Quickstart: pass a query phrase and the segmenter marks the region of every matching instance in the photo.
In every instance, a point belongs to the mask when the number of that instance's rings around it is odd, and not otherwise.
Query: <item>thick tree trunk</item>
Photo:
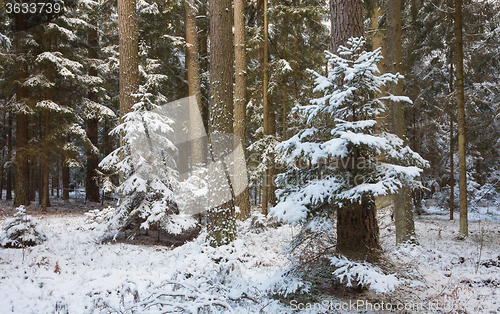
[[[460,212],[460,227],[459,231],[462,236],[468,236],[468,225],[467,192],[466,173],[465,120],[465,104],[464,93],[463,70],[463,48],[462,25],[462,0],[455,0],[455,14],[456,62],[456,83],[457,105],[458,135],[459,174],[459,190]]]
[[[450,162],[450,201],[449,205],[450,211],[450,220],[454,220],[454,187],[455,183],[454,176],[454,159],[453,134],[453,130],[454,126],[453,123],[454,117],[453,112],[453,108],[450,108],[450,134],[449,145],[450,154],[449,152]],[[452,93],[453,91],[453,50],[450,50],[450,65],[449,88],[449,92]]]
[[[97,172],[99,161],[99,155],[89,147],[86,151],[87,166],[86,169],[86,180],[85,184],[86,192],[86,199],[92,202],[99,202],[100,198]],[[98,147],[98,121],[97,117],[93,117],[87,120],[87,135],[91,143],[96,147]],[[88,35],[89,57],[93,59],[98,59],[98,35],[96,29],[91,29]],[[89,71],[89,76],[98,76],[97,68],[91,67]],[[95,101],[97,97],[93,92],[89,92],[88,97],[91,100]]]
[[[223,147],[228,150],[233,149],[233,145],[228,145],[220,142],[233,134],[233,63],[228,61],[233,59],[232,11],[231,0],[209,0],[210,22],[210,40],[211,44],[210,55],[210,72],[211,98],[209,122],[210,159],[214,162],[220,157],[219,151],[215,157],[214,148]],[[234,205],[234,195],[227,171],[227,166],[223,162],[221,166],[225,175],[231,194],[231,200],[221,205],[216,205],[208,211],[208,227],[211,246],[218,246],[230,243],[235,239],[236,233]],[[224,191],[217,191],[218,186],[210,186],[215,193]]]
[[[138,81],[139,77],[138,62],[138,27],[136,7],[136,0],[118,0],[119,43],[119,82],[120,104],[120,116],[122,119],[125,114],[131,111],[132,106],[136,103],[136,99],[133,94],[137,93],[139,84]]]
[[[386,34],[387,47],[386,56],[386,65],[388,73],[402,73],[402,44],[401,5],[401,0],[386,0],[387,29]],[[408,187],[403,187],[393,196],[394,206],[394,212],[396,231],[396,244],[415,239],[415,232],[413,214],[413,209],[411,191]],[[402,103],[389,101],[389,106],[388,119],[390,132],[404,140],[405,145],[407,144],[404,111]],[[389,89],[390,93],[394,95],[403,95],[403,83],[400,79],[397,84],[390,84]]]
[[[361,203],[356,202],[348,203],[337,209],[337,252],[355,259],[363,259],[375,257],[375,252],[380,249],[378,237],[378,227],[376,219],[376,210],[374,197],[370,195],[364,195]],[[335,53],[340,45],[345,45],[347,41],[350,37],[359,37],[364,35],[363,18],[363,8],[361,0],[330,0],[332,47]],[[357,169],[352,169],[354,178]],[[357,153],[352,158],[357,159]]]
[[[234,30],[235,38],[234,42],[235,50],[235,75],[234,128],[234,134],[240,139],[243,150],[245,153],[246,141],[246,96],[247,80],[246,75],[247,71],[246,54],[245,29],[245,5],[244,0],[234,0]],[[248,190],[248,186],[242,193],[236,196],[236,204],[240,210],[240,217],[243,219],[250,217],[250,207]]]
[[[47,141],[48,141],[50,129],[49,127],[50,123],[49,112],[50,111],[46,110],[44,120],[44,144],[43,151],[42,156],[43,154],[42,160],[43,172],[42,197],[43,195],[42,208],[43,212],[47,212],[47,207],[50,207],[49,190],[49,164],[50,152]]]
[[[332,52],[335,53],[340,45],[345,45],[348,39],[352,37],[359,37],[364,35],[364,28],[363,23],[364,19],[363,12],[363,5],[361,0],[330,0],[331,27],[332,45]]]
[[[363,196],[361,203],[355,202],[348,204],[337,209],[337,252],[341,253],[351,258],[362,260],[369,259],[373,256],[378,255],[373,250],[380,250],[378,235],[378,226],[376,218],[376,211],[374,198],[369,196]]]

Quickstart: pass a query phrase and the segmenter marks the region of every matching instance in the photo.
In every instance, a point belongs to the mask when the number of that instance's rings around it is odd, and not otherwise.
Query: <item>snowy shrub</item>
[[[0,242],[3,247],[7,247],[20,248],[28,246],[34,246],[39,244],[46,240],[47,238],[42,231],[36,220],[29,215],[26,214],[26,210],[22,204],[21,206],[17,208],[17,212],[14,216],[14,218],[8,219],[5,222],[0,235]]]
[[[386,274],[378,267],[366,262],[356,262],[350,261],[343,256],[334,256],[330,258],[331,265],[337,269],[332,273],[335,276],[348,287],[352,287],[357,285],[368,288],[375,291],[378,294],[391,292],[403,282],[393,274]]]
[[[123,118],[123,122],[110,133],[115,135],[122,134],[123,145],[101,160],[100,166],[107,170],[114,168],[121,174],[123,181],[116,189],[120,196],[119,205],[108,223],[111,230],[115,230],[115,240],[118,233],[129,228],[133,229],[131,237],[135,236],[140,229],[148,229],[153,225],[157,227],[164,226],[168,232],[175,233],[181,232],[183,228],[193,225],[194,221],[190,217],[180,216],[175,198],[175,191],[179,186],[175,169],[174,155],[177,153],[177,149],[171,141],[173,120],[154,110],[160,108],[151,101],[152,94],[144,92],[141,87],[138,96],[141,100],[132,107],[133,111],[126,114]],[[179,228],[179,222],[183,222],[182,228]]]

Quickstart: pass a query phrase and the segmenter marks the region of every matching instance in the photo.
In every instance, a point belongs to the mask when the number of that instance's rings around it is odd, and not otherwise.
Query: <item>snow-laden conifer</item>
[[[122,145],[101,161],[100,166],[104,168],[114,168],[121,174],[122,182],[116,189],[120,196],[119,206],[108,218],[111,229],[116,230],[115,236],[127,228],[134,228],[132,236],[136,234],[139,228],[149,229],[151,225],[162,226],[170,233],[177,233],[192,226],[192,219],[179,214],[174,192],[179,186],[174,158],[177,153],[177,148],[169,139],[173,131],[171,125],[174,121],[154,110],[158,107],[151,101],[152,93],[146,93],[142,87],[136,97],[141,100],[133,106],[133,110],[125,115],[122,122],[110,134],[122,134]]]
[[[17,211],[13,218],[5,220],[0,236],[0,242],[1,246],[6,247],[20,248],[28,246],[34,246],[44,242],[47,238],[41,229],[36,220],[32,218],[32,216],[26,214],[26,210],[22,204],[21,206],[17,208]]]
[[[387,111],[383,100],[411,102],[407,97],[391,95],[381,96],[381,88],[400,79],[401,75],[388,73],[380,75],[376,64],[383,58],[380,49],[371,52],[363,51],[365,40],[361,38],[351,38],[345,47],[340,47],[338,55],[327,52],[331,69],[326,77],[314,71],[310,71],[315,79],[315,91],[324,93],[321,97],[314,99],[307,105],[295,107],[295,111],[304,117],[307,126],[290,139],[282,142],[276,148],[278,152],[284,154],[284,160],[289,166],[289,170],[277,177],[279,203],[270,211],[273,215],[293,224],[305,223],[305,230],[315,231],[333,228],[332,219],[335,210],[356,203],[361,204],[363,198],[396,193],[404,185],[416,186],[420,185],[415,179],[426,165],[426,161],[404,144],[402,139],[393,134],[387,132],[385,126],[378,123],[376,119]]]

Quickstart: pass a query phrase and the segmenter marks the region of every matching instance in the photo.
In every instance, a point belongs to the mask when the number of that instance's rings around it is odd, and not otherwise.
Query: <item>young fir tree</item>
[[[351,257],[365,259],[379,247],[378,230],[374,200],[376,196],[394,193],[404,186],[419,185],[415,179],[427,162],[409,148],[403,145],[403,141],[395,135],[388,132],[376,122],[376,117],[386,110],[384,99],[409,102],[407,97],[390,95],[376,98],[380,93],[380,88],[401,78],[399,74],[388,73],[378,76],[377,64],[382,58],[380,48],[372,52],[361,51],[366,41],[362,38],[350,38],[346,47],[340,46],[338,55],[326,53],[332,68],[327,77],[311,70],[315,78],[315,91],[323,92],[323,96],[311,101],[310,105],[296,107],[295,111],[305,117],[307,126],[290,139],[279,144],[276,149],[285,155],[285,161],[290,165],[290,169],[277,177],[279,204],[271,210],[273,215],[292,224],[301,223],[305,225],[300,234],[296,236],[295,245],[300,245],[301,240],[306,232],[318,233],[333,229],[333,216],[337,215],[337,251]],[[355,230],[346,230],[342,219],[352,219],[358,223],[359,228]],[[382,155],[384,162],[376,162]]]
[[[178,151],[169,138],[173,131],[170,125],[174,122],[171,119],[157,112],[158,106],[150,100],[153,94],[145,93],[141,87],[139,94],[135,95],[140,101],[133,106],[132,111],[123,116],[123,122],[113,130],[111,134],[123,134],[121,146],[101,161],[100,166],[104,168],[114,168],[122,175],[123,181],[116,190],[121,196],[119,206],[109,219],[109,226],[111,230],[116,230],[115,237],[121,232],[129,228],[133,229],[131,237],[135,236],[140,229],[149,229],[152,224],[157,228],[161,226],[171,233],[179,233],[183,228],[178,228],[183,216],[173,215],[179,213],[175,199],[174,190],[178,187],[177,174],[175,167],[174,156]],[[189,222],[184,227],[190,227]]]

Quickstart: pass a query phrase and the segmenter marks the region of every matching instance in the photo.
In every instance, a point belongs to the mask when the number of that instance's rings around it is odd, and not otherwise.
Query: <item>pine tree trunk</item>
[[[268,0],[264,0],[264,30],[263,53],[263,123],[264,136],[272,135],[271,110],[272,110],[271,105],[268,100],[268,93],[269,73],[268,64],[269,60],[268,29]],[[269,211],[269,207],[271,188],[271,171],[272,165],[268,165],[268,168],[264,174],[262,192],[262,214],[267,215]]]
[[[190,142],[191,146],[191,167],[204,164],[203,151],[203,141],[202,137],[203,133],[202,124],[201,126],[197,124],[198,121],[196,115],[197,113],[202,114],[202,105],[200,79],[198,44],[195,4],[193,0],[184,0],[185,16],[186,46],[186,63],[188,80],[189,96],[193,96],[190,99],[190,126],[191,138]]]
[[[351,258],[359,259],[374,258],[375,254],[380,248],[378,236],[378,226],[376,218],[376,210],[374,197],[370,195],[366,195],[362,197],[361,204],[357,202],[348,203],[337,209],[337,252],[345,255]],[[364,35],[363,19],[363,8],[361,0],[330,0],[331,17],[332,47],[335,53],[340,45],[345,45],[348,39],[352,37],[359,37]],[[355,176],[356,169],[352,169],[353,179]],[[359,154],[355,153],[352,158],[357,159]]]
[[[100,197],[98,179],[96,170],[98,169],[99,157],[89,146],[86,151],[86,157],[87,161],[86,170],[86,180],[85,184],[86,192],[86,199],[92,202],[100,202]],[[91,143],[96,147],[98,147],[98,120],[95,116],[87,120],[87,135]],[[89,57],[93,59],[98,59],[98,35],[96,29],[91,29],[88,35]],[[89,71],[89,76],[97,76],[98,72],[95,67],[91,67]],[[93,101],[97,100],[95,94],[89,91],[88,98]]]
[[[402,44],[401,5],[401,0],[386,0],[387,29],[386,34],[387,47],[386,56],[386,65],[388,73],[402,73]],[[397,244],[414,239],[415,235],[411,190],[407,187],[403,187],[393,196],[394,206],[394,212],[396,231],[396,242]],[[389,101],[389,106],[388,119],[390,132],[404,140],[404,145],[407,145],[404,111],[402,103]],[[400,79],[397,84],[390,84],[389,89],[390,93],[394,95],[404,95],[403,83]]]
[[[456,62],[456,83],[457,105],[458,135],[459,174],[459,190],[460,212],[460,227],[459,231],[462,236],[468,236],[468,224],[467,193],[466,172],[465,127],[465,104],[464,93],[463,70],[463,48],[462,25],[462,0],[455,0],[455,14]]]
[[[12,116],[9,112],[8,121],[8,131],[7,142],[8,140],[7,147],[7,159],[10,163],[11,162],[12,154],[12,127],[13,129],[12,120]],[[6,176],[7,174],[6,181],[6,200],[11,200],[12,198],[12,167],[8,164]]]
[[[137,93],[139,84],[138,81],[139,77],[138,62],[138,27],[136,7],[136,0],[118,0],[119,43],[119,82],[120,104],[120,118],[122,119],[125,114],[131,111],[132,106],[135,104],[136,100],[133,94]]]
[[[220,156],[221,151],[215,153],[214,149],[218,147],[232,151],[234,145],[220,142],[233,134],[233,63],[228,61],[233,60],[232,9],[231,0],[209,0],[210,26],[210,71],[211,99],[209,121],[209,128],[210,158],[214,163]],[[235,239],[236,233],[234,201],[234,193],[228,176],[225,176],[233,199],[221,205],[212,206],[208,213],[208,228],[211,246],[218,246],[230,243]],[[222,162],[223,172],[227,173],[227,166]],[[211,185],[211,190],[217,192],[218,187]]]
[[[49,112],[47,109],[45,113],[44,124],[45,124],[44,129],[44,145],[42,161],[43,169],[43,176],[42,193],[43,197],[42,208],[43,212],[47,212],[47,207],[50,207],[49,190],[49,168],[50,152],[47,141],[49,140],[49,124],[50,126]]]
[[[62,166],[61,164],[62,182],[62,200],[66,200],[65,201],[69,200],[69,193],[70,173],[69,168],[67,165],[65,156],[62,156],[61,160]]]
[[[453,132],[453,121],[454,117],[453,112],[453,107],[450,110],[450,135],[449,144],[450,154],[449,152],[450,160],[450,202],[449,206],[450,210],[450,220],[454,220],[454,187],[455,183],[454,176],[454,161]],[[449,88],[449,92],[452,93],[453,91],[453,50],[450,50],[450,65]]]
[[[234,128],[234,134],[240,139],[243,150],[245,153],[246,139],[246,96],[247,80],[246,75],[247,71],[246,54],[245,27],[245,5],[244,0],[234,0],[234,30],[235,38],[234,42],[235,50],[235,75]],[[249,200],[248,187],[246,187],[242,193],[236,196],[236,204],[240,210],[240,217],[243,219],[250,217],[250,205]],[[243,159],[242,164],[246,163]]]
[[[29,188],[29,164],[28,157],[29,127],[29,115],[22,113],[16,113],[16,153],[15,157],[16,173],[16,180],[14,200],[14,206],[26,205],[30,205]],[[21,86],[22,82],[26,79],[28,75],[25,62],[20,58],[16,58],[16,78],[19,83],[16,87],[16,97],[18,102],[23,101],[27,96],[27,89]],[[16,55],[20,57],[24,50],[21,43],[23,32],[19,32],[14,35],[14,50]],[[15,16],[16,22],[16,26],[21,30],[26,30],[26,16],[19,14]]]

